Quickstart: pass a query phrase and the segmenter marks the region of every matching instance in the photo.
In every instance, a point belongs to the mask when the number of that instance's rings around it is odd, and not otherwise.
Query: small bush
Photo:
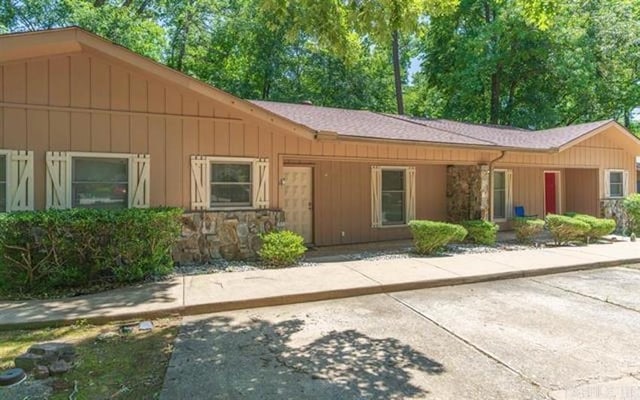
[[[9,213],[0,216],[0,289],[18,293],[37,294],[64,288],[80,288],[111,282],[134,282],[153,276],[165,275],[173,270],[171,250],[180,233],[180,216],[183,210],[174,208],[154,209],[101,210],[87,209],[57,210]]]
[[[628,220],[628,224],[629,234],[633,233],[633,234],[640,237],[640,194],[632,194],[623,199],[623,207],[627,215]]]
[[[465,240],[473,243],[485,245],[495,245],[497,233],[499,228],[498,225],[492,222],[481,220],[462,221],[461,225],[466,229],[468,233]]]
[[[463,241],[467,234],[467,230],[463,226],[448,223],[422,220],[414,220],[409,222],[409,226],[413,236],[417,253],[427,255],[433,253],[447,244],[454,241]]]
[[[290,266],[296,264],[303,256],[307,249],[304,244],[304,238],[296,233],[289,231],[271,231],[260,236],[263,242],[262,246],[258,252],[259,257],[269,266],[280,267]]]
[[[553,237],[556,244],[559,245],[582,239],[590,229],[590,225],[587,223],[571,217],[553,214],[550,214],[545,217],[546,227]]]
[[[589,215],[577,214],[573,218],[587,223],[590,227],[589,231],[585,235],[585,240],[590,241],[596,239],[596,240],[610,234],[615,230],[616,226],[616,221],[612,219],[603,219],[594,217]]]
[[[515,231],[517,240],[522,243],[528,243],[532,241],[534,237],[540,233],[544,229],[545,221],[540,219],[534,218],[521,217],[517,217],[512,220],[512,225]]]

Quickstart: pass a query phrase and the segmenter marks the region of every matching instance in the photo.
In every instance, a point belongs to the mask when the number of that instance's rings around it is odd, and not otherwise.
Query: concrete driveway
[[[369,296],[340,300],[256,309],[185,318],[166,377],[161,399],[487,399],[640,399],[640,270],[631,268],[610,268],[548,276]]]

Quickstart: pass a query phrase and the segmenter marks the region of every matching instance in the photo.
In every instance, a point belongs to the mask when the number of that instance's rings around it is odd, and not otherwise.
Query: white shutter
[[[629,193],[629,171],[625,171],[627,170],[623,171],[623,196],[627,196]]]
[[[203,156],[191,156],[191,210],[201,210],[209,208],[209,192],[210,179],[209,177],[210,171],[208,158]]]
[[[254,200],[253,207],[261,209],[269,208],[269,163],[268,159],[259,159],[253,162],[253,198]]]
[[[66,152],[47,152],[46,157],[47,174],[46,183],[46,208],[61,209],[70,208],[71,204],[70,159]]]
[[[130,156],[129,167],[129,207],[138,208],[146,208],[150,206],[150,156],[147,154],[138,154]]]
[[[382,181],[381,172],[381,168],[377,166],[371,166],[371,215],[372,227],[376,228],[381,226],[381,179]]]
[[[406,171],[406,178],[407,206],[406,221],[407,223],[412,220],[416,219],[416,187],[415,189],[416,181],[416,171],[415,167],[409,167]]]
[[[506,218],[509,219],[513,216],[514,207],[513,206],[513,175],[512,170],[506,170],[505,173],[505,215]]]
[[[7,211],[17,211],[34,210],[33,155],[33,151],[11,151],[8,155],[7,186],[8,198],[7,207]]]
[[[606,198],[610,198],[611,194],[610,193],[610,170],[606,169],[605,171],[604,169],[604,197]]]

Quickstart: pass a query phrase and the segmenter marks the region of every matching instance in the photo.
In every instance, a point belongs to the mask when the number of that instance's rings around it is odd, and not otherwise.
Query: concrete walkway
[[[620,242],[576,247],[563,247],[479,254],[469,254],[444,257],[415,257],[372,260],[328,262],[316,267],[311,267],[187,276],[176,277],[172,280],[119,289],[97,294],[59,300],[0,301],[0,329],[9,329],[71,323],[78,320],[99,323],[107,321],[158,317],[172,315],[187,315],[348,297],[369,294],[399,291],[547,274],[636,263],[640,263],[640,243]]]

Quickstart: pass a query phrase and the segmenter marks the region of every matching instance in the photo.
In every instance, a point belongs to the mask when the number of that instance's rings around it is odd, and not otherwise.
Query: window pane
[[[623,173],[621,172],[611,172],[610,175],[610,183],[612,184],[619,183],[617,184],[622,184],[623,180]]]
[[[73,169],[72,174],[72,206],[83,208],[126,208],[128,205],[128,160],[120,158],[72,158]]]
[[[252,184],[216,184],[211,185],[211,202],[212,206],[228,206],[241,205],[246,206],[251,205]]]
[[[404,202],[404,192],[382,192],[382,221],[383,225],[402,224],[405,222]]]
[[[493,181],[494,189],[496,190],[500,189],[504,190],[506,185],[505,172],[503,171],[494,171],[494,183]]]
[[[128,204],[128,187],[127,183],[74,183],[72,187],[72,195],[73,207],[86,208],[126,208]]]
[[[0,156],[0,212],[6,211],[6,156]]]
[[[6,211],[6,183],[4,182],[0,182],[0,212],[2,212]]]
[[[128,159],[95,158],[73,158],[73,182],[115,182],[126,183],[128,180]]]
[[[620,183],[611,183],[610,186],[610,195],[614,197],[622,197],[623,195],[623,185]]]
[[[505,197],[506,192],[503,190],[494,190],[494,207],[493,214],[494,218],[503,219],[501,218],[506,218],[506,195]]]
[[[6,156],[0,156],[0,182],[4,183],[6,180]]]
[[[400,191],[404,191],[404,174],[405,174],[403,170],[382,170],[382,190],[385,191],[391,190]]]
[[[251,183],[251,164],[227,164],[213,163],[211,166],[211,181],[215,183],[226,182],[234,182]]]

